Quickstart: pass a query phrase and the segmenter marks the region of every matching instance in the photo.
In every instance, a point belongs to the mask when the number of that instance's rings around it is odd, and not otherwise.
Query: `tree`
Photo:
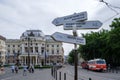
[[[74,50],[73,50],[69,53],[68,58],[68,62],[69,64],[73,64],[74,62]]]
[[[86,40],[86,45],[81,45],[78,50],[80,50],[78,51],[82,53],[81,54],[85,60],[88,60],[96,58],[102,58],[103,56],[103,52],[104,52],[106,48],[105,49],[106,45],[106,41],[108,33],[108,31],[106,30],[102,30],[99,32],[92,32],[89,34],[84,34],[86,35],[82,34],[83,36]]]
[[[109,26],[112,28],[109,34],[109,38],[108,40],[109,48],[112,50],[109,51],[111,63],[113,66],[117,66],[120,65],[120,57],[119,59],[120,53],[120,18],[116,18],[111,22],[113,23]]]
[[[89,34],[82,34],[82,35],[86,40],[86,45],[81,45],[78,50],[81,54],[84,59],[87,60],[95,58],[102,58],[106,59],[107,63],[109,63],[113,65],[113,66],[117,66],[120,65],[120,57],[119,59],[120,53],[120,18],[115,18],[110,26],[111,28],[111,30],[110,31],[106,30],[104,30],[104,29],[98,32],[92,32]]]

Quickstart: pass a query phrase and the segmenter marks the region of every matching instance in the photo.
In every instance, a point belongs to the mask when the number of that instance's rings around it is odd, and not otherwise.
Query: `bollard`
[[[57,80],[57,70],[55,71],[56,73],[56,80]]]
[[[51,74],[53,77],[53,66],[51,69]]]
[[[92,80],[90,77],[89,80]]]
[[[59,72],[59,80],[61,80],[61,72]]]
[[[66,80],[66,73],[64,73],[64,80]]]
[[[55,68],[53,68],[53,76],[55,79]]]

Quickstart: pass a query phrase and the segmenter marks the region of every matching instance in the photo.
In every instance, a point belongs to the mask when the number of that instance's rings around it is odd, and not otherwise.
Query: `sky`
[[[120,9],[115,9],[115,11],[114,11],[106,6],[106,4],[97,0],[0,0],[0,34],[8,39],[19,39],[22,33],[26,31],[27,30],[42,30],[42,32],[46,35],[51,35],[56,32],[59,32],[68,34],[72,35],[72,30],[64,30],[62,25],[57,27],[53,24],[52,23],[53,20],[58,17],[61,17],[73,14],[82,12],[87,11],[88,19],[87,21],[94,20],[98,20],[102,22],[104,24],[98,29],[90,30],[92,29],[86,30],[77,30],[78,36],[81,36],[81,33],[89,33],[92,31],[100,31],[101,29],[105,29],[110,30],[109,26],[114,18],[119,17],[120,17],[120,15],[116,15],[116,11],[118,13],[120,13]],[[67,55],[73,48],[74,50],[74,46],[73,44],[63,43],[63,46],[65,53],[63,54]],[[120,0],[103,0],[114,6],[120,7]]]

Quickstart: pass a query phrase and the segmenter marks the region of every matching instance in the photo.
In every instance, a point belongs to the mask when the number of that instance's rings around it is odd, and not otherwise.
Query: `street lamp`
[[[28,42],[28,67],[30,67],[30,46],[29,41],[30,43],[30,38],[29,37],[27,38]]]
[[[45,67],[46,65],[46,43],[47,43],[45,39]]]
[[[19,58],[20,52],[17,53],[16,65],[19,66],[20,62],[19,63]]]
[[[29,33],[27,37],[28,45],[28,67],[30,67],[30,42],[31,38],[29,37],[34,37],[34,35],[32,31],[31,30],[30,35]]]

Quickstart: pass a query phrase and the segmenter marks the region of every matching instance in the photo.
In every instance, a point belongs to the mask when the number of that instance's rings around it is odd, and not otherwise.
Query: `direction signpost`
[[[66,34],[64,34],[59,32],[55,32],[52,36],[52,37],[54,40],[68,43],[76,44],[80,44],[85,45],[86,44],[85,39],[86,38],[76,37],[72,35]]]
[[[64,30],[72,30],[73,29],[73,25],[77,25],[76,26],[77,31],[79,29],[97,29],[101,27],[102,25],[103,24],[99,21],[97,20],[95,21],[90,21],[76,22],[68,22],[64,23],[63,27],[64,25]]]
[[[67,16],[55,18],[52,22],[55,26],[59,26],[62,25],[67,21],[75,21],[73,22],[78,21],[83,21],[87,20],[87,12],[82,12],[80,13],[74,13],[73,15],[69,15]]]
[[[59,26],[62,25],[64,26],[64,30],[73,30],[73,35],[70,35],[57,32],[52,35],[52,38],[57,41],[61,41],[63,42],[70,43],[74,44],[75,53],[74,68],[75,70],[74,75],[75,73],[74,78],[74,80],[78,80],[78,75],[77,77],[78,73],[77,71],[78,62],[78,58],[77,60],[78,55],[76,49],[77,51],[77,44],[81,44],[84,45],[86,44],[85,39],[86,38],[77,37],[77,31],[75,30],[80,29],[97,29],[101,27],[102,25],[102,23],[101,22],[97,20],[98,21],[86,21],[87,19],[87,12],[83,12],[79,13],[75,13],[75,14],[62,17],[55,18],[52,22],[55,26]]]

